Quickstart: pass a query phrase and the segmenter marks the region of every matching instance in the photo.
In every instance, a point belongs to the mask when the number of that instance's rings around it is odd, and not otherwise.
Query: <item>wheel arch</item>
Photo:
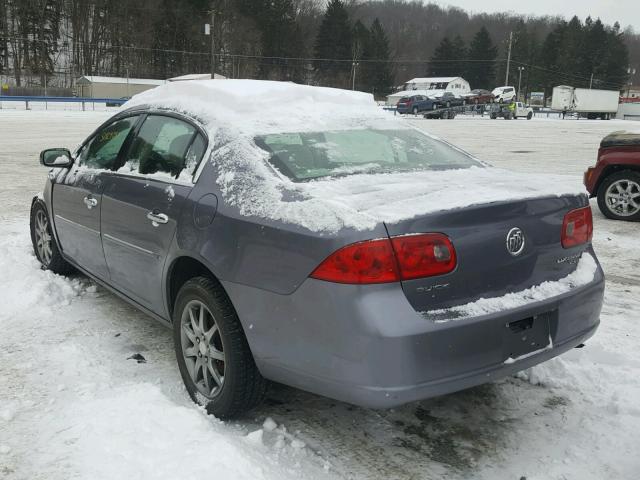
[[[167,308],[169,315],[168,322],[172,322],[173,311],[176,298],[181,287],[189,280],[196,277],[201,276],[211,279],[216,285],[226,296],[233,308],[237,310],[231,297],[218,276],[211,267],[202,260],[190,255],[182,254],[172,259],[166,273],[165,280],[165,289]]]
[[[224,292],[224,288],[218,278],[208,266],[200,260],[187,255],[181,255],[172,260],[167,271],[165,284],[167,304],[167,310],[169,313],[169,320],[172,321],[173,309],[177,295],[181,287],[189,280],[196,277],[201,276],[209,278],[218,284],[218,285]]]
[[[600,188],[603,182],[611,175],[617,173],[621,171],[628,170],[640,173],[640,165],[630,164],[613,164],[607,166],[602,172],[599,176],[594,188],[593,196],[597,196]]]

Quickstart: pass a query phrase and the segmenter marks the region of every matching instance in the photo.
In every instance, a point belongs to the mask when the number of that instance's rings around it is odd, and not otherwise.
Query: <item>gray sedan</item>
[[[591,246],[592,218],[586,194],[551,191],[546,181],[516,177],[483,164],[458,149],[392,119],[369,125],[326,115],[320,123],[299,124],[297,129],[275,117],[249,131],[247,118],[225,110],[203,96],[217,116],[203,119],[203,105],[189,101],[179,108],[160,94],[189,96],[191,91],[246,95],[246,84],[230,80],[166,87],[112,117],[72,152],[62,147],[41,152],[41,163],[50,169],[43,194],[32,199],[31,232],[35,252],[43,267],[63,275],[79,270],[110,291],[173,329],[177,362],[189,396],[220,418],[236,416],[259,403],[270,380],[362,406],[385,408],[478,385],[538,364],[583,343],[598,327],[605,279]],[[345,100],[335,101],[336,92],[310,87],[256,82],[264,89],[274,88],[274,95],[312,95],[322,116],[321,102],[344,108]],[[354,97],[355,109],[362,106],[361,97]]]

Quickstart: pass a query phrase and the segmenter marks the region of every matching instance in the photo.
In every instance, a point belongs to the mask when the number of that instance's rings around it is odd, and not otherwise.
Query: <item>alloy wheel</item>
[[[617,215],[625,217],[632,216],[640,212],[640,185],[632,180],[621,179],[614,182],[607,188],[605,195],[606,204],[610,211]]]
[[[52,249],[52,238],[50,233],[48,217],[44,211],[41,209],[37,211],[35,219],[35,226],[34,230],[36,242],[36,247],[39,259],[46,266],[50,265],[53,252]]]
[[[219,329],[214,317],[203,302],[196,300],[192,300],[185,306],[181,318],[181,336],[182,354],[190,377],[199,392],[209,399],[218,395],[222,389],[225,373],[225,356]]]

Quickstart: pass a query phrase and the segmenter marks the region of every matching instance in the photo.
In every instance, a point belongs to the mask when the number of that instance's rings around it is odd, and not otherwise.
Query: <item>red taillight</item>
[[[346,246],[335,252],[322,262],[311,275],[312,278],[339,283],[361,284],[386,283],[444,274],[452,271],[456,265],[456,256],[454,247],[448,238],[441,234],[418,234],[361,242]]]
[[[457,262],[455,250],[449,238],[442,234],[434,233],[393,237],[391,240],[399,266],[402,280],[406,280],[445,274],[454,270]]]
[[[388,239],[366,241],[348,245],[336,251],[322,262],[311,275],[312,278],[338,283],[361,284],[384,283],[398,281],[399,277],[397,265],[391,244]]]
[[[591,241],[593,233],[593,221],[591,207],[584,207],[569,211],[564,217],[561,235],[561,243],[564,248],[568,248],[584,244]]]

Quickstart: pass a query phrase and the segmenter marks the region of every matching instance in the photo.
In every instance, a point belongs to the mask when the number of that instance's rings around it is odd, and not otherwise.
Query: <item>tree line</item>
[[[504,83],[509,35],[512,31],[510,82],[521,72],[523,90],[547,90],[559,84],[617,89],[626,85],[628,66],[640,67],[640,37],[630,29],[624,30],[617,24],[606,26],[600,20],[572,18],[569,22],[557,17],[525,17],[508,14],[469,14],[459,9],[405,0],[136,0],[0,0],[0,75],[19,85],[69,86],[80,75],[98,75],[160,78],[211,71],[211,38],[204,35],[204,24],[214,20],[216,70],[227,77],[284,80],[362,90],[382,96],[411,78],[419,76],[465,76],[474,88],[489,88]]]
[[[473,37],[468,46],[459,34],[452,38],[445,36],[435,49],[429,64],[429,73],[433,76],[464,76],[474,87],[488,89],[506,82],[513,84],[521,79],[523,91],[537,90],[550,92],[552,88],[560,83],[567,83],[577,87],[587,87],[611,89],[620,89],[626,84],[629,61],[629,52],[619,25],[607,27],[599,20],[586,19],[583,24],[575,15],[569,22],[561,21],[540,41],[521,19],[510,34],[511,50],[510,62],[496,62],[498,49],[484,25]]]

